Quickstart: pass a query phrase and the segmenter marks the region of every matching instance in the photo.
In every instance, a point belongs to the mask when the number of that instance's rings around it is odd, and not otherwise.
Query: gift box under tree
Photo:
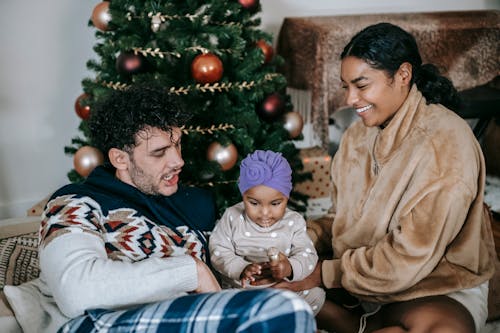
[[[294,190],[308,196],[306,215],[309,218],[324,215],[331,206],[331,192],[332,188],[331,181],[330,169],[332,158],[327,151],[319,147],[301,149],[299,155],[303,164],[303,171],[312,173],[312,179],[301,182],[295,185]]]

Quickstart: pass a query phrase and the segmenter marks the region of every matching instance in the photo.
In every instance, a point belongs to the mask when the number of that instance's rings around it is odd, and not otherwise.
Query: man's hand
[[[213,274],[208,266],[204,262],[197,258],[193,257],[196,263],[198,282],[198,287],[193,291],[196,293],[217,292],[221,290],[221,288],[216,278]]]

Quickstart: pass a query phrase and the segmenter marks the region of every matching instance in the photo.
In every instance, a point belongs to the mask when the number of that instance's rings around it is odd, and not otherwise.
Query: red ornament
[[[116,69],[119,73],[127,75],[132,75],[143,72],[145,71],[147,66],[147,62],[145,58],[140,54],[136,54],[130,51],[126,51],[121,53],[116,60]]]
[[[255,10],[258,6],[259,4],[259,0],[238,0],[242,7],[246,8],[246,9],[251,11]]]
[[[271,45],[270,45],[264,40],[260,40],[256,42],[256,44],[262,51],[264,55],[264,63],[268,63],[272,60],[274,55],[274,51]]]
[[[108,28],[108,24],[111,20],[111,16],[109,12],[109,2],[107,1],[103,1],[95,6],[92,13],[91,20],[94,26],[98,29],[102,31],[107,31],[109,27]]]
[[[223,171],[231,169],[236,163],[238,158],[238,152],[235,146],[231,143],[227,146],[223,146],[218,142],[212,142],[209,146],[207,150],[207,159],[210,161],[216,161],[220,166]]]
[[[283,99],[279,93],[274,93],[267,96],[262,103],[256,110],[258,115],[263,119],[269,121],[275,120],[280,117],[283,113],[285,109],[285,103]]]
[[[77,173],[83,177],[87,177],[92,171],[96,167],[104,163],[104,157],[101,151],[94,147],[90,146],[83,146],[77,150],[75,154],[73,159],[74,167]]]
[[[206,83],[213,83],[220,80],[223,74],[223,66],[222,62],[219,57],[212,53],[205,53],[199,55],[195,57],[191,65],[191,69],[192,77],[199,83],[205,84]]]
[[[74,107],[77,114],[81,119],[86,120],[89,118],[90,114],[90,106],[87,105],[83,106],[81,102],[86,99],[89,98],[89,95],[85,93],[81,93],[83,94],[79,95],[75,102]]]

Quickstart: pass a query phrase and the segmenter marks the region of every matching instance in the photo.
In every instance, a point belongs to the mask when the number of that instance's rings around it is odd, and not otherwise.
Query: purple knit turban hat
[[[291,179],[292,171],[289,164],[282,154],[271,151],[256,150],[254,153],[250,154],[241,162],[238,186],[242,194],[252,187],[259,185],[264,185],[277,190],[288,198],[292,188],[292,183]]]

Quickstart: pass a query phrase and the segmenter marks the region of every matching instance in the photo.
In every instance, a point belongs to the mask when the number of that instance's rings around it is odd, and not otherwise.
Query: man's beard
[[[130,171],[130,176],[132,181],[139,190],[144,193],[150,195],[158,195],[160,194],[158,186],[154,184],[154,180],[152,176],[145,173],[143,169],[141,168],[132,160]]]

